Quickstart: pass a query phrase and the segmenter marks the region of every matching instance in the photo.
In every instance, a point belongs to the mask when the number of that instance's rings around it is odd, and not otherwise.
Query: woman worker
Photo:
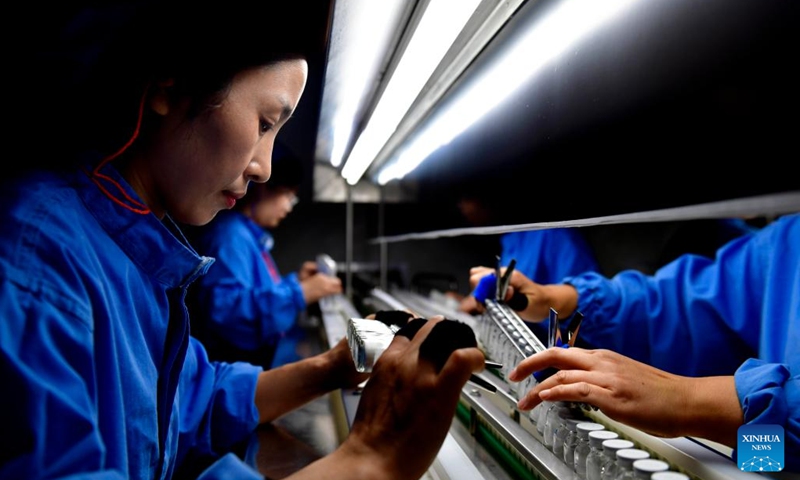
[[[0,397],[0,478],[26,479],[43,478],[162,479],[174,478],[263,478],[229,451],[257,427],[331,390],[358,384],[366,379],[355,371],[346,341],[315,357],[268,371],[248,364],[210,362],[202,345],[191,337],[184,299],[187,286],[214,265],[210,258],[197,255],[176,224],[202,225],[236,204],[252,182],[264,182],[270,177],[270,158],[275,136],[296,108],[305,87],[309,56],[320,40],[306,28],[309,2],[162,2],[130,3],[83,9],[67,31],[72,37],[42,44],[51,48],[76,44],[74,62],[57,60],[57,50],[45,52],[41,71],[16,71],[33,89],[20,95],[29,104],[13,139],[23,142],[34,161],[18,162],[19,170],[1,185],[0,294],[0,374],[5,394]],[[456,349],[440,371],[416,352],[436,323],[434,318],[412,340],[399,336],[381,357],[364,392],[349,437],[333,452],[297,472],[293,478],[419,478],[432,462],[449,429],[460,392],[472,372],[483,368],[483,354],[476,348]],[[69,81],[83,90],[47,88],[67,64],[87,67],[70,72]],[[47,93],[67,93],[72,110],[57,98],[36,102]]]

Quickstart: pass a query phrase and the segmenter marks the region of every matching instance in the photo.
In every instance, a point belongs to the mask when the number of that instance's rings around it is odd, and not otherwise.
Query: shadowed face
[[[307,77],[307,62],[299,59],[281,61],[267,66],[250,69],[240,73],[235,77],[225,98],[207,112],[195,117],[187,116],[190,105],[188,100],[171,102],[155,95],[150,108],[163,118],[148,146],[135,156],[127,175],[131,183],[155,214],[162,216],[168,212],[176,221],[192,225],[200,225],[210,222],[221,209],[230,209],[246,192],[249,181],[264,182],[270,177],[272,150],[277,133],[295,110],[304,89]]]
[[[275,187],[263,193],[261,198],[253,204],[250,213],[250,217],[259,225],[266,228],[276,228],[281,222],[292,210],[297,201],[297,196],[293,189],[286,187]]]

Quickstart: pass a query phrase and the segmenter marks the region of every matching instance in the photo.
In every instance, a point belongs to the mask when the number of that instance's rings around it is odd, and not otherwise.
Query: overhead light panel
[[[358,137],[342,170],[342,175],[350,185],[354,185],[360,180],[364,173],[394,132],[406,112],[420,92],[437,66],[474,12],[481,0],[430,0],[382,94],[366,126]]]
[[[325,150],[320,156],[328,158],[333,167],[339,167],[351,141],[357,119],[365,105],[365,99],[374,87],[376,75],[385,67],[383,62],[399,27],[410,10],[405,0],[340,0],[336,2],[331,36],[333,40],[326,71],[325,100],[321,114],[326,116],[325,123],[330,126],[318,141]]]
[[[432,116],[426,128],[419,133],[388,162],[377,175],[377,182],[383,185],[394,179],[400,179],[416,168],[437,149],[448,143],[509,97],[522,85],[530,81],[551,60],[561,55],[587,35],[595,31],[625,11],[635,0],[567,0],[554,5],[554,9],[529,26],[522,38],[508,49],[504,55],[499,58],[441,111]]]

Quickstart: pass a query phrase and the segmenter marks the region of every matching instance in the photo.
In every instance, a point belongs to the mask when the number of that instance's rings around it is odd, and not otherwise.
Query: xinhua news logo
[[[784,469],[784,430],[782,426],[772,424],[752,425],[742,425],[738,430],[737,459],[739,470],[753,472],[778,472]]]

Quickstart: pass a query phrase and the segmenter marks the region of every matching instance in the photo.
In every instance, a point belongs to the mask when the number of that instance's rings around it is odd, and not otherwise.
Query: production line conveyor
[[[408,310],[421,317],[440,315],[469,324],[475,331],[479,345],[489,360],[503,363],[503,369],[497,372],[486,370],[479,375],[497,387],[497,393],[490,393],[469,383],[465,384],[451,429],[434,463],[424,478],[437,479],[547,479],[580,480],[574,469],[546,446],[536,424],[537,410],[522,412],[515,406],[523,393],[533,386],[534,379],[519,383],[505,382],[505,376],[522,358],[545,348],[520,318],[505,304],[491,300],[486,301],[486,312],[478,317],[459,312],[440,298],[398,289],[388,292],[375,288],[370,293],[369,303],[377,310]],[[599,423],[650,453],[651,457],[666,461],[672,470],[681,472],[695,480],[752,480],[770,478],[782,479],[795,478],[786,472],[774,473],[741,472],[730,458],[730,448],[700,439],[684,437],[670,439],[658,438],[617,422],[592,409],[578,409],[588,422]],[[345,337],[349,318],[364,318],[344,296],[333,296],[320,301],[324,334],[330,346]],[[357,408],[359,389],[341,392],[332,399],[340,438],[344,438]]]

